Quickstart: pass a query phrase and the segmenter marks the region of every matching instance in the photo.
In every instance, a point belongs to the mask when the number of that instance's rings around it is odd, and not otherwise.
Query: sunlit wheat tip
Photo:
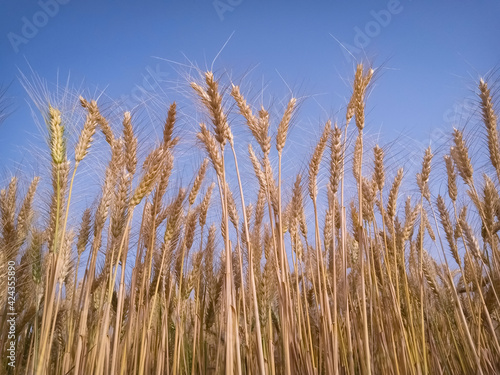
[[[173,139],[172,138],[174,127],[176,120],[177,107],[176,102],[173,102],[169,107],[167,117],[165,121],[163,132],[163,141],[164,145],[170,145]]]
[[[201,204],[200,208],[199,223],[201,227],[205,226],[206,222],[207,215],[208,209],[210,205],[211,195],[213,190],[215,186],[215,183],[212,183],[207,190]]]
[[[128,171],[131,175],[135,174],[137,163],[137,139],[134,134],[133,129],[131,122],[131,117],[130,112],[125,112],[123,122],[123,135],[125,146],[125,153],[126,167]]]
[[[391,219],[395,217],[396,213],[396,207],[399,189],[400,186],[402,181],[403,175],[403,170],[401,167],[398,171],[393,183],[391,189],[389,193],[387,208],[387,212],[389,216]]]
[[[143,198],[152,190],[162,168],[164,160],[170,155],[170,151],[165,151],[161,148],[158,148],[154,154],[151,154],[151,158],[148,164],[148,168],[146,170],[144,175],[136,188],[132,197],[130,201],[130,205],[134,206],[138,205]]]
[[[93,111],[88,104],[84,106],[89,109],[88,111],[84,125],[77,144],[75,148],[75,162],[78,163],[87,155],[88,151],[93,140],[92,138],[96,130],[97,122]]]
[[[296,104],[296,98],[291,98],[288,104],[281,121],[278,127],[278,130],[276,142],[276,147],[279,153],[283,150],[286,140],[289,124],[291,120]]]
[[[341,174],[342,164],[342,142],[341,138],[342,136],[342,132],[336,123],[331,132],[331,137],[330,148],[331,152],[330,159],[330,184],[332,191],[334,194],[337,192]]]
[[[51,153],[52,159],[56,165],[57,164],[63,163],[66,157],[65,143],[64,136],[64,126],[60,123],[62,122],[61,115],[60,111],[56,109],[49,105],[49,118],[48,122],[49,126],[50,142]]]
[[[324,128],[323,133],[313,153],[313,155],[309,164],[309,183],[308,187],[311,198],[314,202],[316,200],[317,192],[317,176],[319,172],[320,166],[324,151],[325,150],[330,133],[331,126],[331,122],[332,121],[328,120]]]
[[[452,159],[450,155],[445,155],[444,158],[447,172],[448,182],[448,193],[450,198],[454,201],[456,201],[458,193],[457,189],[455,167]]]
[[[384,152],[377,144],[373,150],[374,154],[374,162],[375,166],[374,173],[374,180],[376,183],[377,187],[380,192],[383,188],[385,183],[384,158]]]
[[[221,156],[220,149],[215,138],[202,122],[200,125],[200,132],[196,134],[198,138],[202,143],[211,161],[218,176],[222,176],[222,161]]]
[[[464,182],[470,186],[473,184],[473,169],[471,161],[469,157],[468,149],[463,138],[462,132],[455,128],[453,134],[453,138],[455,146],[450,148],[450,153],[453,158],[458,170],[461,177],[463,178]]]
[[[188,200],[190,205],[193,205],[196,199],[196,197],[198,193],[204,178],[208,164],[208,159],[204,159],[204,160],[201,165],[197,175],[196,175],[194,183],[189,195],[189,199]]]
[[[481,79],[479,85],[480,92],[479,95],[481,101],[480,104],[482,112],[482,116],[483,122],[487,130],[488,147],[490,155],[490,159],[493,166],[496,169],[498,178],[500,178],[500,149],[497,125],[497,116],[494,109],[493,102],[487,83]]]

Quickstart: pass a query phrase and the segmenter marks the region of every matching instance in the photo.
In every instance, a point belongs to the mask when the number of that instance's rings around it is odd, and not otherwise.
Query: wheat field
[[[306,169],[291,173],[282,169],[289,129],[299,111],[299,100],[290,97],[277,119],[265,108],[252,105],[237,85],[220,86],[220,78],[209,71],[189,84],[204,118],[190,143],[198,145],[204,158],[188,183],[180,184],[176,174],[185,167],[176,160],[178,108],[175,103],[167,103],[162,139],[142,158],[133,116],[126,111],[119,126],[112,125],[95,99],[79,97],[86,116],[75,144],[68,141],[60,109],[47,104],[44,116],[48,131],[48,152],[50,156],[49,199],[41,199],[41,176],[24,185],[14,176],[0,194],[0,342],[2,347],[1,374],[287,374],[500,374],[500,257],[498,232],[500,228],[500,147],[494,98],[486,81],[477,81],[477,109],[482,125],[472,136],[452,127],[444,155],[435,158],[430,147],[421,154],[421,171],[412,177],[392,162],[384,147],[365,141],[365,107],[374,71],[359,64],[352,80],[352,95],[341,118],[327,122],[309,155]],[[74,187],[89,153],[108,155],[95,204],[75,205]],[[250,144],[233,135],[235,126],[252,134]],[[477,163],[470,148],[483,145],[484,159]],[[12,311],[16,311],[14,331],[10,330]],[[14,347],[14,359],[7,354]]]

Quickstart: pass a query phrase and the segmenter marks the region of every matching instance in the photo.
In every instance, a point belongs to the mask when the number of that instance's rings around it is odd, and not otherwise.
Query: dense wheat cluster
[[[415,177],[387,162],[383,146],[368,147],[364,140],[366,99],[374,71],[358,65],[354,76],[352,93],[343,118],[327,122],[309,158],[308,169],[288,179],[296,183],[283,185],[282,164],[288,131],[297,112],[298,100],[290,98],[278,118],[248,102],[238,85],[221,88],[212,71],[190,85],[204,114],[195,138],[206,158],[187,185],[180,187],[176,178],[177,106],[170,103],[163,129],[162,141],[142,159],[133,117],[126,111],[120,131],[108,120],[96,101],[79,98],[86,115],[77,144],[68,143],[60,110],[47,104],[45,116],[49,137],[52,185],[50,201],[39,205],[38,176],[26,187],[13,178],[0,194],[0,343],[5,354],[8,347],[7,264],[16,264],[16,366],[12,368],[2,353],[0,373],[19,374],[387,374],[494,374],[500,372],[500,257],[498,232],[500,228],[500,147],[494,103],[487,81],[478,83],[478,108],[484,127],[470,140],[459,129],[450,129],[451,143],[444,158],[434,158],[431,147],[422,153],[421,171]],[[103,139],[109,158],[95,205],[72,205],[74,184],[97,136]],[[469,146],[473,143],[486,144],[487,165],[473,165]],[[232,135],[235,126],[248,130],[253,139],[249,145]],[[253,169],[240,170],[242,154]],[[406,179],[413,188],[412,193],[400,191]],[[78,226],[71,225],[73,217],[82,217]],[[347,181],[358,190],[347,192]],[[438,190],[430,182],[441,179]],[[259,189],[250,189],[252,180]]]

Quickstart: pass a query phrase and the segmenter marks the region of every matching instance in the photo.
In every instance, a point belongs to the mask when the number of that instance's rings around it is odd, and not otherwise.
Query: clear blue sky
[[[352,77],[355,61],[340,44],[350,50],[356,59],[366,59],[381,69],[368,105],[366,131],[382,134],[387,143],[402,134],[418,142],[428,143],[433,130],[449,128],[462,115],[459,106],[472,96],[472,87],[479,77],[500,66],[500,1],[481,1],[361,1],[219,0],[183,0],[109,1],[43,0],[39,1],[3,0],[0,6],[0,84],[9,85],[7,93],[13,113],[0,127],[0,167],[4,173],[9,165],[20,160],[28,139],[39,133],[29,113],[29,100],[18,80],[20,71],[30,75],[30,68],[49,82],[64,81],[70,72],[72,83],[94,92],[104,90],[108,98],[124,100],[124,106],[139,104],[143,90],[167,92],[170,101],[180,95],[170,82],[183,80],[178,74],[188,69],[165,60],[188,64],[190,60],[202,68],[210,65],[224,44],[231,38],[215,62],[214,71],[230,70],[238,78],[252,68],[253,94],[263,81],[267,86],[266,91],[278,98],[287,97],[287,84],[296,93],[310,97],[299,114],[303,119],[299,127],[316,126],[309,134],[318,135],[320,124],[328,115],[344,117],[343,105],[350,92],[348,81]],[[164,83],[150,81],[152,75]]]

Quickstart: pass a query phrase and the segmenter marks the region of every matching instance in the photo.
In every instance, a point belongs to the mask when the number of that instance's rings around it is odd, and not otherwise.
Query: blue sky
[[[25,155],[27,144],[40,134],[29,110],[30,100],[19,82],[20,72],[30,76],[32,70],[51,84],[65,82],[69,73],[72,86],[85,88],[90,93],[103,93],[106,100],[120,99],[123,107],[136,107],[146,95],[157,95],[169,102],[182,98],[183,76],[190,72],[188,65],[192,63],[202,68],[213,66],[216,72],[229,72],[230,77],[239,78],[250,72],[251,79],[243,79],[255,99],[261,88],[278,102],[289,97],[289,87],[295,95],[307,97],[299,113],[294,138],[309,149],[327,116],[343,119],[345,103],[350,93],[349,83],[357,60],[370,61],[378,70],[378,76],[368,103],[366,131],[383,139],[382,144],[398,139],[402,142],[432,143],[437,141],[440,128],[448,131],[454,123],[464,124],[473,98],[473,90],[478,78],[500,67],[500,1],[420,1],[414,0],[366,1],[317,1],[183,0],[109,1],[43,0],[39,1],[3,0],[0,16],[0,84],[6,86],[13,113],[0,126],[0,167],[3,173],[18,161],[30,159]],[[301,134],[313,135],[311,142],[301,140]],[[183,126],[193,126],[187,115]],[[141,125],[148,132],[145,116]]]

